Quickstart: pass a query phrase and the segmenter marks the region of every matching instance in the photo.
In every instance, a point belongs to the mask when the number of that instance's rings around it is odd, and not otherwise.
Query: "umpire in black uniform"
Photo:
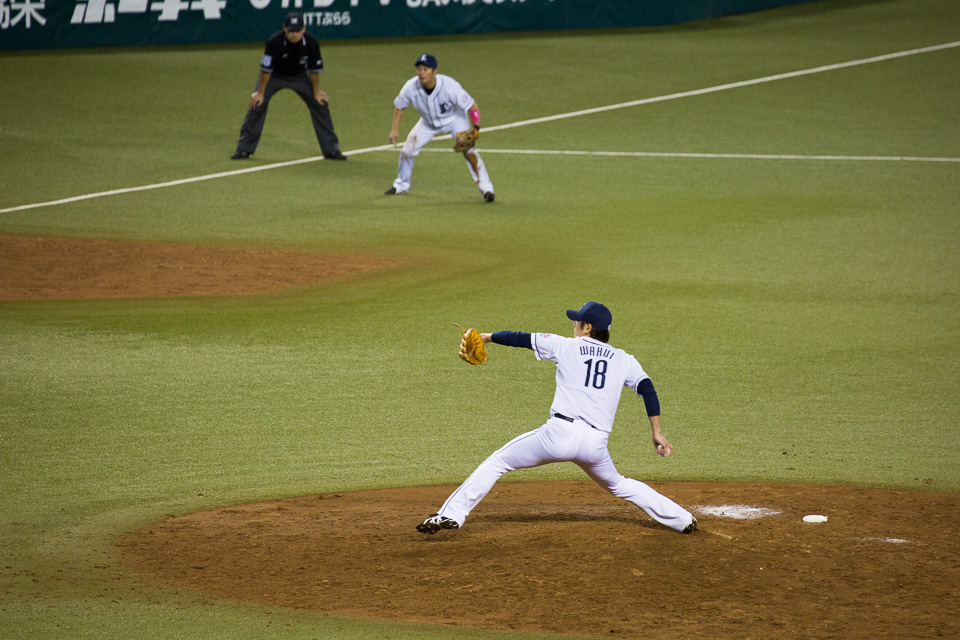
[[[314,130],[324,157],[331,160],[347,160],[341,151],[327,104],[328,100],[326,93],[319,88],[319,73],[324,70],[318,41],[306,31],[303,15],[299,13],[290,13],[285,18],[282,31],[275,32],[266,42],[257,88],[252,94],[236,148],[231,158],[236,160],[249,158],[254,152],[261,136],[266,117],[269,101],[276,92],[284,88],[296,91],[308,106]]]

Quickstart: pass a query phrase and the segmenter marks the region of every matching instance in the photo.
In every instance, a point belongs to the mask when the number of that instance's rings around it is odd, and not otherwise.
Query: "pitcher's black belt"
[[[553,417],[555,417],[568,422],[573,423],[575,422],[575,419],[558,413],[553,413]],[[592,429],[596,429],[596,427],[587,423]]]

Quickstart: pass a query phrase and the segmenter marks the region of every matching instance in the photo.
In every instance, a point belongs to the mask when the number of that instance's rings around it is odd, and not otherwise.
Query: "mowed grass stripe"
[[[960,162],[960,158],[938,157],[874,156],[801,155],[755,154],[684,153],[658,152],[585,151],[571,150],[532,150],[510,149],[484,149],[483,153],[526,155],[594,156],[609,157],[677,158],[704,159],[737,159],[782,160],[839,161],[888,162],[920,162],[953,163]],[[447,153],[448,149],[425,149],[425,151]]]

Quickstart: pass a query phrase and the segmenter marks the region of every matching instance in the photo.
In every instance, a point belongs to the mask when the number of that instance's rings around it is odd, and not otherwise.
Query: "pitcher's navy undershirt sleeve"
[[[494,343],[506,346],[521,347],[533,350],[532,343],[531,334],[526,332],[512,331],[499,331],[491,334],[491,339]]]
[[[645,378],[637,384],[637,394],[642,397],[645,404],[646,410],[648,416],[660,416],[660,407],[657,394],[651,379]]]

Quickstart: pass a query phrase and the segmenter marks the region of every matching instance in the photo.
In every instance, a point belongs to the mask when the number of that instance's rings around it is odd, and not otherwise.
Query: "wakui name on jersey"
[[[581,355],[610,359],[615,355],[615,351],[612,349],[607,347],[596,345],[580,345],[580,351]]]

